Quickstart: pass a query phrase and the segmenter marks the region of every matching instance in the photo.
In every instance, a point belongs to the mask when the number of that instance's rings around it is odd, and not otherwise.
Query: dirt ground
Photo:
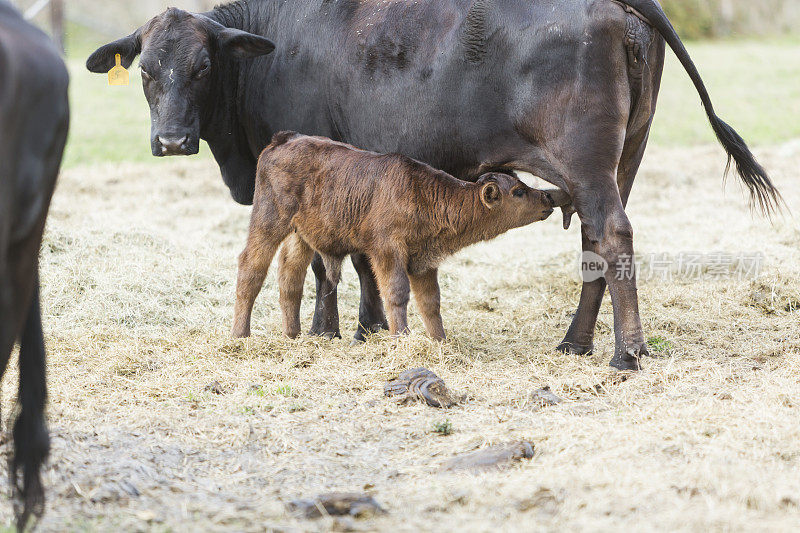
[[[689,253],[764,254],[759,275],[700,279],[690,276],[645,279],[639,284],[643,322],[655,355],[634,378],[620,383],[608,380],[613,347],[612,316],[608,296],[600,313],[594,356],[570,356],[554,351],[577,305],[579,228],[562,231],[560,215],[463,251],[442,267],[443,315],[450,340],[440,345],[427,339],[412,305],[412,336],[397,341],[381,335],[358,347],[348,346],[357,315],[357,279],[350,266],[344,271],[339,303],[345,340],[282,339],[274,270],[257,302],[252,340],[234,341],[230,336],[237,255],[244,243],[249,209],[232,203],[212,161],[189,159],[137,165],[78,167],[64,172],[57,192],[43,249],[43,301],[49,357],[51,456],[45,476],[49,504],[38,531],[319,531],[342,529],[377,531],[445,530],[482,531],[778,531],[800,525],[800,226],[791,216],[771,223],[751,214],[733,177],[724,193],[721,181],[725,160],[719,147],[651,148],[629,204],[637,251],[644,255]],[[444,411],[419,404],[399,406],[382,396],[382,384],[399,371],[425,365],[469,399],[461,406]],[[287,510],[287,501],[336,490],[369,492],[389,513],[368,519],[301,519]],[[438,471],[454,455],[522,438],[535,444],[534,457],[503,471],[478,474]],[[800,217],[800,141],[757,151],[795,213]],[[526,400],[530,392],[545,385],[566,401],[537,411]],[[3,381],[3,414],[11,413],[18,374],[13,366]],[[314,282],[308,277],[302,317],[304,329],[310,325]],[[8,498],[0,507],[0,523],[12,523]],[[449,420],[453,429],[448,437],[434,432],[434,425]],[[205,389],[218,380],[221,395]],[[711,278],[715,269],[707,265],[700,274]]]

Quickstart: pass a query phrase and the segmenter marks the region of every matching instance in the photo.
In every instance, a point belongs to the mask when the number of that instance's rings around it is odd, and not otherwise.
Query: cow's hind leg
[[[40,476],[40,469],[49,452],[49,438],[44,416],[44,411],[47,393],[46,384],[45,351],[39,301],[38,275],[20,341],[19,367],[20,367],[18,400],[20,409],[13,429],[14,447],[14,455],[9,468],[12,485],[22,505],[17,518],[19,527],[23,530],[31,515],[40,516],[44,509],[44,492]],[[18,478],[21,471],[22,479],[21,484]]]
[[[607,286],[606,279],[602,276],[592,280],[591,271],[584,271],[584,282],[582,286],[578,307],[569,328],[564,338],[557,348],[559,351],[581,355],[591,354],[593,348],[593,339],[598,315]],[[617,183],[623,207],[627,205],[628,199],[646,147],[650,122],[638,132],[626,141],[621,160],[617,173]],[[595,247],[587,236],[587,230],[591,229],[582,223],[581,229],[582,249],[584,258],[588,259],[587,252],[599,254]]]
[[[278,278],[280,294],[279,299],[283,317],[283,328],[284,334],[291,338],[297,337],[300,332],[300,310],[304,283],[307,269],[314,255],[313,249],[295,233],[288,237],[280,251],[278,263]]]
[[[640,368],[640,356],[648,354],[639,313],[633,244],[633,230],[625,211],[620,189],[617,182],[617,174],[622,162],[629,101],[625,98],[613,99],[613,90],[603,93],[586,91],[590,112],[581,107],[567,110],[565,121],[567,128],[548,154],[540,152],[531,157],[528,168],[520,168],[539,174],[554,183],[564,183],[573,198],[573,205],[581,221],[584,248],[597,254],[605,264],[605,284],[600,280],[585,285],[578,312],[565,341],[582,351],[590,350],[595,321],[605,285],[609,287],[614,315],[615,352],[610,365],[623,370]],[[552,158],[553,162],[541,165],[542,155]]]
[[[584,279],[581,291],[578,307],[562,342],[558,345],[557,349],[565,353],[573,353],[579,355],[587,355],[593,352],[593,338],[599,311],[605,292],[607,284],[603,276],[593,280],[586,277],[592,273],[583,271]],[[582,224],[581,230],[583,259],[587,258],[587,252],[596,253],[595,248],[587,236],[587,227]]]
[[[354,267],[359,277],[361,292],[359,310],[359,322],[354,337],[355,342],[363,342],[368,334],[375,333],[383,329],[389,329],[376,280],[369,257],[364,254],[353,254],[351,258]]]
[[[606,266],[605,279],[610,291],[614,316],[615,350],[611,365],[622,370],[640,369],[640,357],[648,353],[641,325],[638,302],[636,276],[634,265],[633,230],[624,209],[614,174],[599,172],[583,181],[577,178],[573,192],[574,203],[583,225],[583,232],[592,250],[604,260]],[[595,306],[600,303],[596,300],[590,303]],[[601,299],[602,293],[592,295]],[[589,164],[580,168],[592,168]]]

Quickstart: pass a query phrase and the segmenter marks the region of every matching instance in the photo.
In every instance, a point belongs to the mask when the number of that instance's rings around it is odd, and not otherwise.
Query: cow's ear
[[[272,52],[275,48],[274,43],[268,39],[257,35],[233,28],[223,28],[217,34],[217,40],[220,47],[238,57],[246,58],[266,55]]]
[[[141,51],[141,31],[137,30],[133,34],[103,46],[90,55],[86,62],[86,66],[89,71],[97,73],[105,73],[115,66],[115,55],[120,53],[121,57],[122,65],[126,68],[130,67],[134,59]]]
[[[482,203],[488,208],[491,209],[499,204],[501,200],[501,192],[498,183],[493,180],[486,182],[481,188],[480,194]]]

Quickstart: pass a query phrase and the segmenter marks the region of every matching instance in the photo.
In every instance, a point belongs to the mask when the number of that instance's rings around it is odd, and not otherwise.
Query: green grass
[[[441,436],[450,436],[453,432],[453,427],[452,423],[449,418],[443,421],[434,423],[432,429],[433,432]]]
[[[775,42],[723,42],[689,43],[689,48],[707,85],[719,115],[729,122],[753,145],[774,144],[800,136],[800,42],[795,41]],[[86,57],[97,43],[79,33],[73,36],[69,66],[71,73],[72,128],[65,161],[65,167],[111,162],[151,162],[157,165],[161,160],[152,157],[150,152],[149,110],[141,88],[141,80],[136,67],[131,69],[131,85],[124,87],[109,87],[104,75],[88,73],[83,65]],[[651,137],[651,144],[673,146],[713,143],[714,139],[691,82],[672,54],[668,53],[658,109]],[[211,157],[207,146],[202,142],[201,157]]]
[[[278,394],[285,397],[291,397],[293,394],[292,388],[290,384],[285,384],[278,386],[276,390],[277,394]]]
[[[667,354],[674,349],[674,344],[670,340],[665,337],[658,335],[648,338],[648,344],[652,351],[658,354]]]

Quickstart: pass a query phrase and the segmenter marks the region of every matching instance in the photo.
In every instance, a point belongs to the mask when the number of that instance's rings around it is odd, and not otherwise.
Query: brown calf
[[[277,249],[284,242],[279,258],[278,274],[284,334],[294,339],[300,332],[299,314],[304,278],[315,251],[322,255],[332,287],[338,283],[342,260],[351,253],[365,253],[370,259],[387,309],[391,335],[407,332],[407,307],[410,291],[414,292],[428,334],[436,339],[445,339],[441,316],[437,268],[446,257],[471,244],[493,238],[513,228],[545,219],[553,212],[554,200],[545,192],[532,189],[513,176],[492,173],[482,176],[476,183],[466,182],[402,155],[369,152],[321,137],[304,136],[293,132],[279,132],[259,157],[252,214],[247,245],[240,256],[233,331],[235,337],[249,337],[252,307]]]

